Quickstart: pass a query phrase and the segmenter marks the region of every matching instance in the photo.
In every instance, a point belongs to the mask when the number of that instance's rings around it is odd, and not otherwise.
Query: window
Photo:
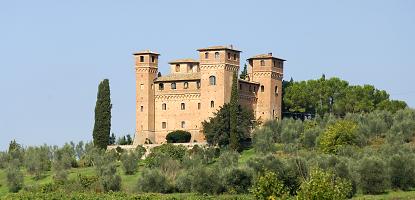
[[[260,63],[261,66],[265,66],[265,61],[263,60],[261,60]]]
[[[176,72],[180,72],[180,64],[176,64],[175,70]]]
[[[159,83],[159,90],[164,90],[164,84],[163,83]]]
[[[210,85],[216,85],[216,77],[215,76],[211,76],[210,75],[209,80]]]
[[[205,54],[205,59],[208,59],[209,57],[209,53],[207,51]]]
[[[151,60],[154,64],[155,60],[155,56],[151,56]]]
[[[152,90],[154,86],[152,85],[154,84],[151,84],[151,88]]]
[[[185,103],[181,103],[181,110],[185,110]]]
[[[171,89],[176,89],[176,83],[174,82],[172,83],[171,84]]]
[[[228,56],[229,61],[231,58],[231,53],[227,52],[229,53],[227,54]]]
[[[273,62],[273,67],[276,67],[276,63],[274,59]]]
[[[235,53],[233,56],[234,60],[237,60],[237,55]]]
[[[215,107],[214,106],[214,101],[210,101],[212,102],[209,104],[211,104],[211,108]]]
[[[140,89],[144,90],[142,89],[144,89],[144,84],[140,84]]]
[[[201,85],[200,81],[198,81],[196,82],[197,86],[197,89],[200,89]]]
[[[275,95],[278,95],[278,86],[275,86]]]
[[[181,128],[185,128],[185,121],[182,121],[181,124]]]
[[[188,82],[184,82],[184,89],[187,89],[188,87]]]
[[[140,56],[140,62],[144,62],[144,56]]]
[[[250,84],[249,87],[249,91],[252,92],[252,88]]]
[[[189,71],[193,72],[193,64],[189,64]]]
[[[215,59],[219,59],[219,52],[215,52]]]
[[[239,84],[239,89],[242,90],[243,86],[242,88],[242,84]]]
[[[140,108],[141,113],[142,111],[143,113],[144,108],[142,105]]]
[[[265,86],[261,85],[261,92],[264,92],[264,87]]]
[[[162,106],[162,110],[166,110],[166,103],[163,103]]]
[[[198,110],[202,109],[201,108],[201,103],[198,103]]]
[[[166,129],[167,125],[167,123],[166,122],[162,122],[162,129]]]

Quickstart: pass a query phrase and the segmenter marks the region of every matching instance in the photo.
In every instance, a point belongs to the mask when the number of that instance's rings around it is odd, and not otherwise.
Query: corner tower
[[[248,80],[260,83],[260,86],[258,90],[258,95],[257,106],[255,114],[257,119],[263,122],[274,119],[281,119],[281,115],[282,91],[282,87],[283,69],[284,59],[277,58],[272,56],[272,52],[267,54],[263,54],[252,57],[247,60],[249,64],[248,75]]]
[[[143,144],[145,143],[146,139],[148,139],[154,142],[155,120],[155,110],[154,106],[155,102],[154,95],[154,80],[157,76],[158,68],[158,58],[159,54],[149,50],[145,50],[133,54],[135,58],[136,89],[136,128],[134,141],[134,145]]]
[[[241,51],[234,49],[231,45],[230,47],[222,46],[214,46],[210,47],[198,49],[199,53],[199,62],[201,77],[200,83],[201,85],[201,117],[202,121],[207,119],[213,116],[213,112],[215,112],[222,106],[230,101],[233,73],[239,71],[240,55]]]

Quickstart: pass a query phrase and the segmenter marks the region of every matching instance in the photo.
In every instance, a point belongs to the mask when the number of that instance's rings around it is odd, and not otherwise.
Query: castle
[[[149,143],[159,144],[165,142],[165,138],[168,133],[175,130],[186,130],[192,134],[191,142],[205,142],[201,122],[210,118],[221,106],[230,101],[233,73],[239,72],[241,51],[235,49],[231,46],[213,46],[205,48],[197,49],[199,56],[199,60],[189,59],[180,59],[169,62],[171,74],[163,76],[158,76],[158,58],[160,54],[147,50],[134,53],[135,61],[136,85],[136,129],[134,145]],[[238,79],[240,104],[252,110],[257,120],[262,121],[281,118],[281,94],[284,60],[273,56],[272,53],[256,55],[248,59],[248,72],[245,79]]]

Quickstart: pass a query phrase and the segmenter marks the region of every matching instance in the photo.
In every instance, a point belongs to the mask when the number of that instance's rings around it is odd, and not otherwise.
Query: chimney
[[[233,49],[233,45],[231,44],[229,45],[230,49]]]
[[[271,51],[270,53],[268,53],[269,56],[273,56],[272,55]]]

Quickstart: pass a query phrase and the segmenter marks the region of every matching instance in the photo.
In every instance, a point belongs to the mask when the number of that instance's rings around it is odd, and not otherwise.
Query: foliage
[[[17,159],[19,161],[18,165],[20,166],[24,161],[24,155],[25,153],[23,147],[14,140],[12,140],[9,144],[8,152],[7,152],[9,156],[9,159]]]
[[[7,185],[8,185],[10,193],[11,192],[18,192],[23,186],[23,175],[21,171],[20,172],[19,162],[16,158],[9,163],[9,164],[6,170]]]
[[[231,107],[230,104],[224,104],[215,114],[214,112],[214,116],[207,121],[202,122],[203,132],[206,138],[207,143],[214,146],[217,145],[221,147],[225,147],[225,146],[229,145],[230,139],[230,111]],[[249,137],[251,128],[255,126],[253,122],[254,117],[253,112],[249,110],[242,106],[238,106],[238,134],[241,141],[245,140]]]
[[[181,130],[176,130],[167,134],[166,139],[168,144],[169,143],[186,143],[190,142],[191,138],[191,133],[187,131]]]
[[[93,141],[95,146],[102,149],[106,149],[109,142],[110,133],[111,125],[111,110],[112,106],[110,98],[110,93],[109,80],[105,79],[99,83],[97,98],[95,109],[95,121],[93,133]]]
[[[121,145],[130,145],[134,142],[133,141],[130,135],[128,134],[125,136],[119,137],[116,142],[116,144]]]
[[[386,166],[383,161],[378,158],[372,157],[367,157],[362,160],[359,166],[358,171],[360,178],[360,186],[362,190],[363,193],[368,194],[377,194],[384,193],[388,187],[388,177],[387,170]]]
[[[245,63],[243,70],[241,71],[240,78],[241,79],[245,80],[245,78],[246,78],[248,74],[247,70],[247,66]]]
[[[309,199],[329,200],[336,199],[336,200],[347,199],[347,196],[350,192],[352,190],[351,183],[341,178],[336,178],[334,174],[330,172],[326,172],[320,169],[315,169],[311,171],[309,179],[305,180],[301,185],[297,198],[301,200],[302,199],[308,200]]]
[[[46,171],[50,170],[51,164],[50,157],[51,153],[49,147],[45,145],[37,147],[31,147],[27,148],[25,155],[25,159],[24,163],[26,168],[29,173],[35,176],[34,178],[37,180],[41,179]]]
[[[257,199],[275,199],[279,198],[283,199],[288,197],[288,192],[285,187],[282,181],[279,179],[277,174],[273,172],[266,172],[264,175],[259,177],[254,183],[250,191],[256,198]]]
[[[231,169],[226,171],[222,178],[223,180],[223,186],[225,186],[228,193],[234,194],[247,193],[249,188],[251,187],[252,176],[247,170],[238,168],[233,168]]]
[[[272,139],[273,133],[271,129],[269,127],[265,126],[257,129],[253,132],[253,146],[256,152],[264,154],[271,153],[275,151],[276,150],[275,143]]]
[[[145,148],[144,151],[140,148],[137,148],[137,150],[123,152],[121,156],[121,160],[122,166],[126,175],[130,175],[135,174],[138,168],[138,163],[141,158],[144,154],[145,152]]]
[[[235,151],[231,150],[227,151],[222,152],[218,159],[218,164],[219,168],[224,169],[224,168],[235,167],[238,165],[239,153]]]
[[[168,182],[166,177],[157,169],[146,169],[148,170],[144,170],[138,180],[137,185],[137,190],[141,192],[166,193],[171,192],[172,188],[170,184]]]
[[[182,161],[183,160],[185,156],[187,151],[186,147],[179,145],[167,144],[163,144],[152,149],[150,154],[147,157],[145,161],[147,166],[150,167],[156,167],[160,166],[163,161],[167,158],[170,158],[175,160]]]
[[[238,73],[234,72],[233,77],[231,93],[230,106],[230,120],[229,124],[230,128],[230,134],[229,139],[230,147],[232,150],[239,151],[241,147],[240,146],[241,135],[239,135],[238,130],[238,119],[240,117],[238,114],[239,101],[238,82],[237,74]]]
[[[408,190],[414,187],[415,187],[415,160],[413,156],[414,155],[400,154],[394,154],[390,159],[388,163],[389,169],[390,178],[391,186],[394,188],[396,188],[404,190]]]
[[[116,162],[116,157],[109,152],[110,153],[103,153],[97,154],[94,158],[95,165],[96,169],[96,173],[99,178],[99,181],[103,190],[106,191],[119,191],[121,188],[121,178],[117,173]]]
[[[321,136],[319,145],[321,150],[326,153],[336,153],[342,146],[349,145],[353,145],[357,143],[356,140],[357,135],[356,134],[356,130],[357,126],[354,122],[346,120],[340,120],[335,123],[335,124],[328,126],[324,133]]]

